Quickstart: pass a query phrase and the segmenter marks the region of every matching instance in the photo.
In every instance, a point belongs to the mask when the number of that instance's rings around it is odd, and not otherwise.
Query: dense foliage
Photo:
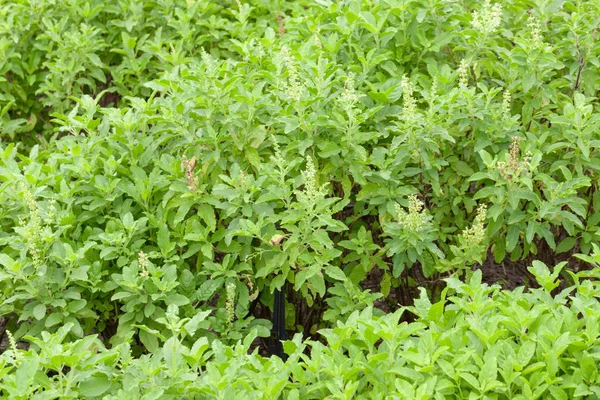
[[[11,398],[73,398],[98,396],[120,398],[356,398],[571,398],[600,396],[598,368],[599,313],[597,277],[600,231],[600,80],[599,1],[507,0],[499,3],[443,0],[246,1],[140,0],[99,1],[0,0],[0,312],[8,348],[0,358],[0,393]],[[287,362],[261,354],[276,288],[286,291],[288,332],[298,334],[286,344]],[[491,262],[528,264],[521,271],[527,286],[508,291],[481,281]]]
[[[205,336],[190,341],[205,316],[187,321],[177,318],[177,306],[170,306],[167,312],[171,336],[160,349],[136,359],[131,357],[131,346],[126,343],[107,350],[93,335],[74,341],[64,342],[73,323],[64,324],[56,333],[27,338],[40,350],[33,352],[7,351],[0,358],[0,388],[6,396],[16,399],[76,398],[101,396],[106,399],[210,398],[287,399],[357,399],[480,399],[548,399],[598,398],[600,394],[600,378],[597,367],[600,308],[600,284],[585,280],[553,296],[548,292],[558,284],[544,264],[537,262],[532,269],[543,288],[525,292],[521,288],[511,293],[481,283],[481,274],[478,270],[466,284],[456,279],[447,280],[448,286],[439,302],[432,304],[423,292],[409,310],[418,317],[413,323],[399,322],[403,309],[379,318],[374,317],[371,306],[353,313],[343,322],[321,332],[327,343],[303,341],[299,334],[284,345],[290,357],[285,363],[277,357],[265,358],[248,350],[254,334],[248,335],[243,342],[229,348],[219,341],[209,342]],[[596,266],[600,268],[600,253],[596,253]]]

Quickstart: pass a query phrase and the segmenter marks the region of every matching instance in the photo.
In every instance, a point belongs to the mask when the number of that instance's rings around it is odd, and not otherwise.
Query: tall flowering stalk
[[[344,86],[344,90],[340,97],[339,102],[342,107],[346,112],[350,121],[353,121],[355,116],[355,104],[359,101],[360,97],[355,90],[355,77],[354,73],[349,73],[346,78]]]
[[[395,220],[384,224],[385,234],[391,238],[386,244],[387,250],[387,255],[393,257],[393,275],[396,279],[405,268],[411,268],[417,261],[422,266],[425,276],[431,276],[435,269],[437,259],[444,258],[444,255],[435,243],[437,238],[436,229],[432,222],[433,218],[421,200],[415,195],[410,195],[408,199],[408,210],[395,203]]]
[[[501,161],[497,163],[497,169],[502,177],[510,182],[517,180],[521,175],[526,174],[530,171],[531,154],[527,153],[522,159],[520,156],[520,137],[516,136],[512,138],[509,150],[509,160],[506,162]]]
[[[319,201],[325,198],[326,192],[325,188],[328,184],[318,185],[317,172],[313,161],[311,157],[306,157],[306,170],[301,172],[304,184],[304,189],[298,192],[297,195],[299,201],[309,212],[313,211]]]
[[[16,342],[12,333],[10,330],[6,330],[6,335],[8,339],[9,344],[9,348],[12,353],[13,360],[15,363],[21,360],[22,356],[20,352],[18,350]]]
[[[42,232],[44,228],[37,203],[33,195],[25,183],[20,182],[19,185],[24,197],[25,203],[28,209],[29,215],[29,220],[27,223],[24,219],[20,219],[20,225],[25,228],[25,237],[27,241],[30,254],[32,258],[35,269],[39,269],[43,264],[42,251],[43,241],[42,236]]]
[[[532,44],[534,48],[540,48],[544,45],[541,31],[541,27],[539,22],[532,14],[528,20],[528,25],[527,25],[530,29],[529,36]]]
[[[486,0],[483,4],[481,12],[473,11],[473,19],[472,24],[475,29],[484,35],[488,35],[496,31],[501,24],[502,10],[502,5],[498,3],[492,5],[490,1]]]
[[[414,85],[405,74],[401,81],[401,86],[403,90],[403,118],[406,124],[409,125],[413,123],[416,118],[416,101],[413,95],[414,89]]]
[[[397,202],[395,205],[396,216],[398,221],[403,228],[413,233],[417,233],[423,230],[424,228],[431,219],[431,217],[428,212],[424,208],[424,203],[418,199],[416,195],[411,195],[408,199],[409,204],[408,207],[408,214]]]
[[[510,121],[511,117],[512,117],[511,112],[511,94],[509,90],[505,89],[503,93],[502,112],[503,119],[505,122]]]
[[[401,81],[401,85],[403,92],[403,110],[402,114],[403,128],[405,135],[405,143],[411,150],[412,156],[416,158],[421,158],[419,142],[420,135],[424,133],[421,127],[417,110],[417,102],[414,96],[415,86],[405,74]]]
[[[284,89],[288,97],[292,100],[297,102],[300,101],[302,95],[305,89],[302,83],[297,69],[296,62],[292,55],[290,53],[288,47],[283,47],[280,53],[285,65],[288,74],[287,81],[284,81]]]
[[[232,325],[235,318],[235,304],[236,290],[236,286],[234,282],[229,282],[226,286],[226,301],[225,305],[226,317],[226,321],[228,329],[230,329]]]
[[[182,158],[182,164],[187,182],[189,191],[195,191],[199,189],[199,180],[197,176],[194,171],[197,161],[195,156],[188,160],[185,154]]]
[[[487,249],[486,230],[485,223],[487,216],[487,207],[484,203],[478,207],[475,219],[471,226],[463,230],[458,237],[458,245],[450,245],[450,250],[454,256],[452,258],[439,260],[438,268],[440,272],[459,271],[468,271],[471,266],[476,263],[481,263],[486,253]]]
[[[478,207],[478,209],[474,224],[470,227],[464,230],[462,234],[463,239],[466,246],[472,248],[478,246],[483,243],[486,234],[484,225],[487,215],[487,208],[485,204],[483,204]]]
[[[469,63],[466,59],[462,59],[459,65],[458,70],[459,81],[459,85],[464,87],[468,86],[468,82],[469,76],[468,74],[469,70]]]
[[[142,251],[141,250],[138,254],[138,264],[140,271],[140,276],[146,279],[149,275],[148,266],[149,268],[150,262],[148,256]]]

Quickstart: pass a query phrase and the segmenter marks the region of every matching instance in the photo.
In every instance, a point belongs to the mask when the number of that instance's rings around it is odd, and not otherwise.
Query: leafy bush
[[[23,0],[12,0],[5,3],[0,11],[0,49],[2,53],[0,68],[0,115],[2,123],[0,134],[5,137],[25,139],[27,132],[48,133],[52,128],[50,114],[70,110],[76,104],[73,99],[86,94],[101,98],[104,103],[117,105],[126,96],[149,96],[152,92],[141,84],[180,64],[189,62],[202,46],[226,57],[234,57],[227,44],[232,39],[245,40],[262,34],[269,11],[268,4],[241,5],[237,10],[234,2],[162,0],[155,1],[123,0],[109,4],[100,0],[58,2],[54,0],[41,0],[34,3]],[[293,5],[283,6],[280,12],[284,12]],[[264,18],[256,19],[252,17],[253,13]]]
[[[595,283],[583,280],[581,258],[590,264],[600,236],[600,157],[598,1],[491,2],[322,0],[314,2],[137,0],[68,2],[11,0],[0,9],[0,138],[0,266],[0,314],[13,338],[34,345],[17,363],[6,351],[2,392],[18,397],[126,397],[197,396],[302,397],[456,397],[563,398],[596,396],[593,316]],[[287,330],[304,334],[286,344],[290,358],[285,362],[245,353],[268,337],[274,290],[283,290],[287,300]],[[520,270],[530,287],[507,292],[481,282],[492,262],[533,265]],[[563,343],[562,352],[554,354],[548,344]],[[550,271],[535,258],[557,267]]]
[[[352,313],[347,320],[321,332],[327,343],[302,340],[300,334],[284,344],[289,357],[285,363],[279,358],[264,358],[255,351],[248,353],[254,334],[231,347],[201,337],[189,346],[182,342],[182,336],[192,336],[204,317],[189,321],[179,320],[175,306],[170,307],[169,315],[173,336],[151,354],[134,359],[128,343],[107,350],[95,336],[64,343],[71,324],[64,325],[54,334],[43,333],[41,338],[29,337],[35,351],[7,350],[0,359],[2,378],[0,390],[12,398],[62,398],[99,397],[111,399],[148,398],[397,398],[416,399],[509,398],[513,399],[550,398],[556,399],[593,398],[599,395],[597,361],[598,321],[600,306],[597,297],[600,288],[596,282],[585,280],[552,296],[549,290],[558,284],[544,263],[537,262],[531,269],[543,287],[531,290],[501,291],[499,287],[482,284],[480,271],[476,272],[467,284],[451,277],[440,301],[432,304],[424,291],[409,310],[417,317],[413,323],[399,322],[405,308],[377,318],[371,307]]]

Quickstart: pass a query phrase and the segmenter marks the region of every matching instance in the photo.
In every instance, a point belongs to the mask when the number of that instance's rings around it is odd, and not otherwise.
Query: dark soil
[[[504,290],[512,290],[520,286],[530,286],[530,282],[535,282],[526,268],[531,265],[531,260],[523,260],[511,261],[508,257],[500,263],[496,263],[493,256],[490,252],[482,265],[477,268],[482,271],[482,281],[490,285],[495,284],[500,284]]]
[[[7,338],[5,333],[6,325],[6,319],[4,316],[0,317],[0,352],[4,351],[8,345],[8,338]]]

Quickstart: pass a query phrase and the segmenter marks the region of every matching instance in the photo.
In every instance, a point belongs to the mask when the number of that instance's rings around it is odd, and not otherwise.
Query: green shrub
[[[481,274],[478,270],[467,284],[451,278],[440,302],[432,303],[423,291],[413,307],[379,317],[374,316],[372,307],[352,313],[347,320],[320,332],[327,342],[302,341],[300,334],[284,344],[289,360],[262,357],[255,350],[248,353],[255,333],[230,348],[217,341],[209,343],[204,335],[189,345],[182,341],[183,336],[192,336],[204,317],[187,321],[178,319],[176,307],[170,307],[169,317],[173,336],[151,354],[132,359],[130,345],[126,343],[107,350],[93,335],[65,344],[64,339],[71,326],[67,324],[53,334],[43,333],[41,338],[28,337],[33,346],[29,351],[9,350],[0,357],[0,391],[6,396],[17,399],[82,398],[132,399],[137,398],[301,398],[305,399],[346,398],[461,399],[465,398],[554,399],[596,398],[599,394],[597,362],[600,306],[597,297],[600,289],[595,281],[585,280],[552,296],[548,288],[508,291],[481,283]],[[557,284],[547,267],[539,262],[530,267],[542,286]],[[398,322],[405,310],[416,316],[414,323]],[[598,252],[595,263],[600,263]]]
[[[112,395],[116,398],[161,397],[239,396],[300,398],[349,397],[565,398],[596,396],[594,307],[596,286],[579,271],[573,253],[589,263],[600,236],[600,150],[598,1],[568,2],[557,0],[487,2],[323,0],[317,2],[153,0],[34,2],[12,0],[0,7],[0,311],[15,341],[25,339],[34,346],[15,367],[6,351],[3,390],[16,398]],[[247,351],[255,338],[269,336],[269,316],[276,288],[287,294],[287,330],[304,334],[287,343],[290,361],[268,360]],[[533,266],[522,274],[531,287],[505,292],[479,282],[491,259],[498,263],[518,262]],[[550,271],[535,258],[559,265]],[[565,347],[556,355],[549,346],[554,342]],[[417,320],[401,312],[408,306]],[[99,354],[82,351],[94,345]]]
[[[189,61],[198,55],[202,46],[226,57],[235,57],[227,45],[230,39],[246,40],[262,33],[270,13],[269,4],[242,5],[238,10],[235,2],[166,0],[151,1],[123,0],[107,3],[99,0],[58,2],[54,0],[41,0],[33,2],[22,0],[4,1],[0,15],[0,137],[26,141],[30,143],[35,140],[29,133],[46,135],[52,131],[51,114],[58,112],[68,112],[75,104],[74,99],[86,94],[101,98],[105,104],[118,105],[124,96],[150,96],[151,91],[142,85],[176,66]],[[282,6],[281,12],[298,7],[291,4]]]

